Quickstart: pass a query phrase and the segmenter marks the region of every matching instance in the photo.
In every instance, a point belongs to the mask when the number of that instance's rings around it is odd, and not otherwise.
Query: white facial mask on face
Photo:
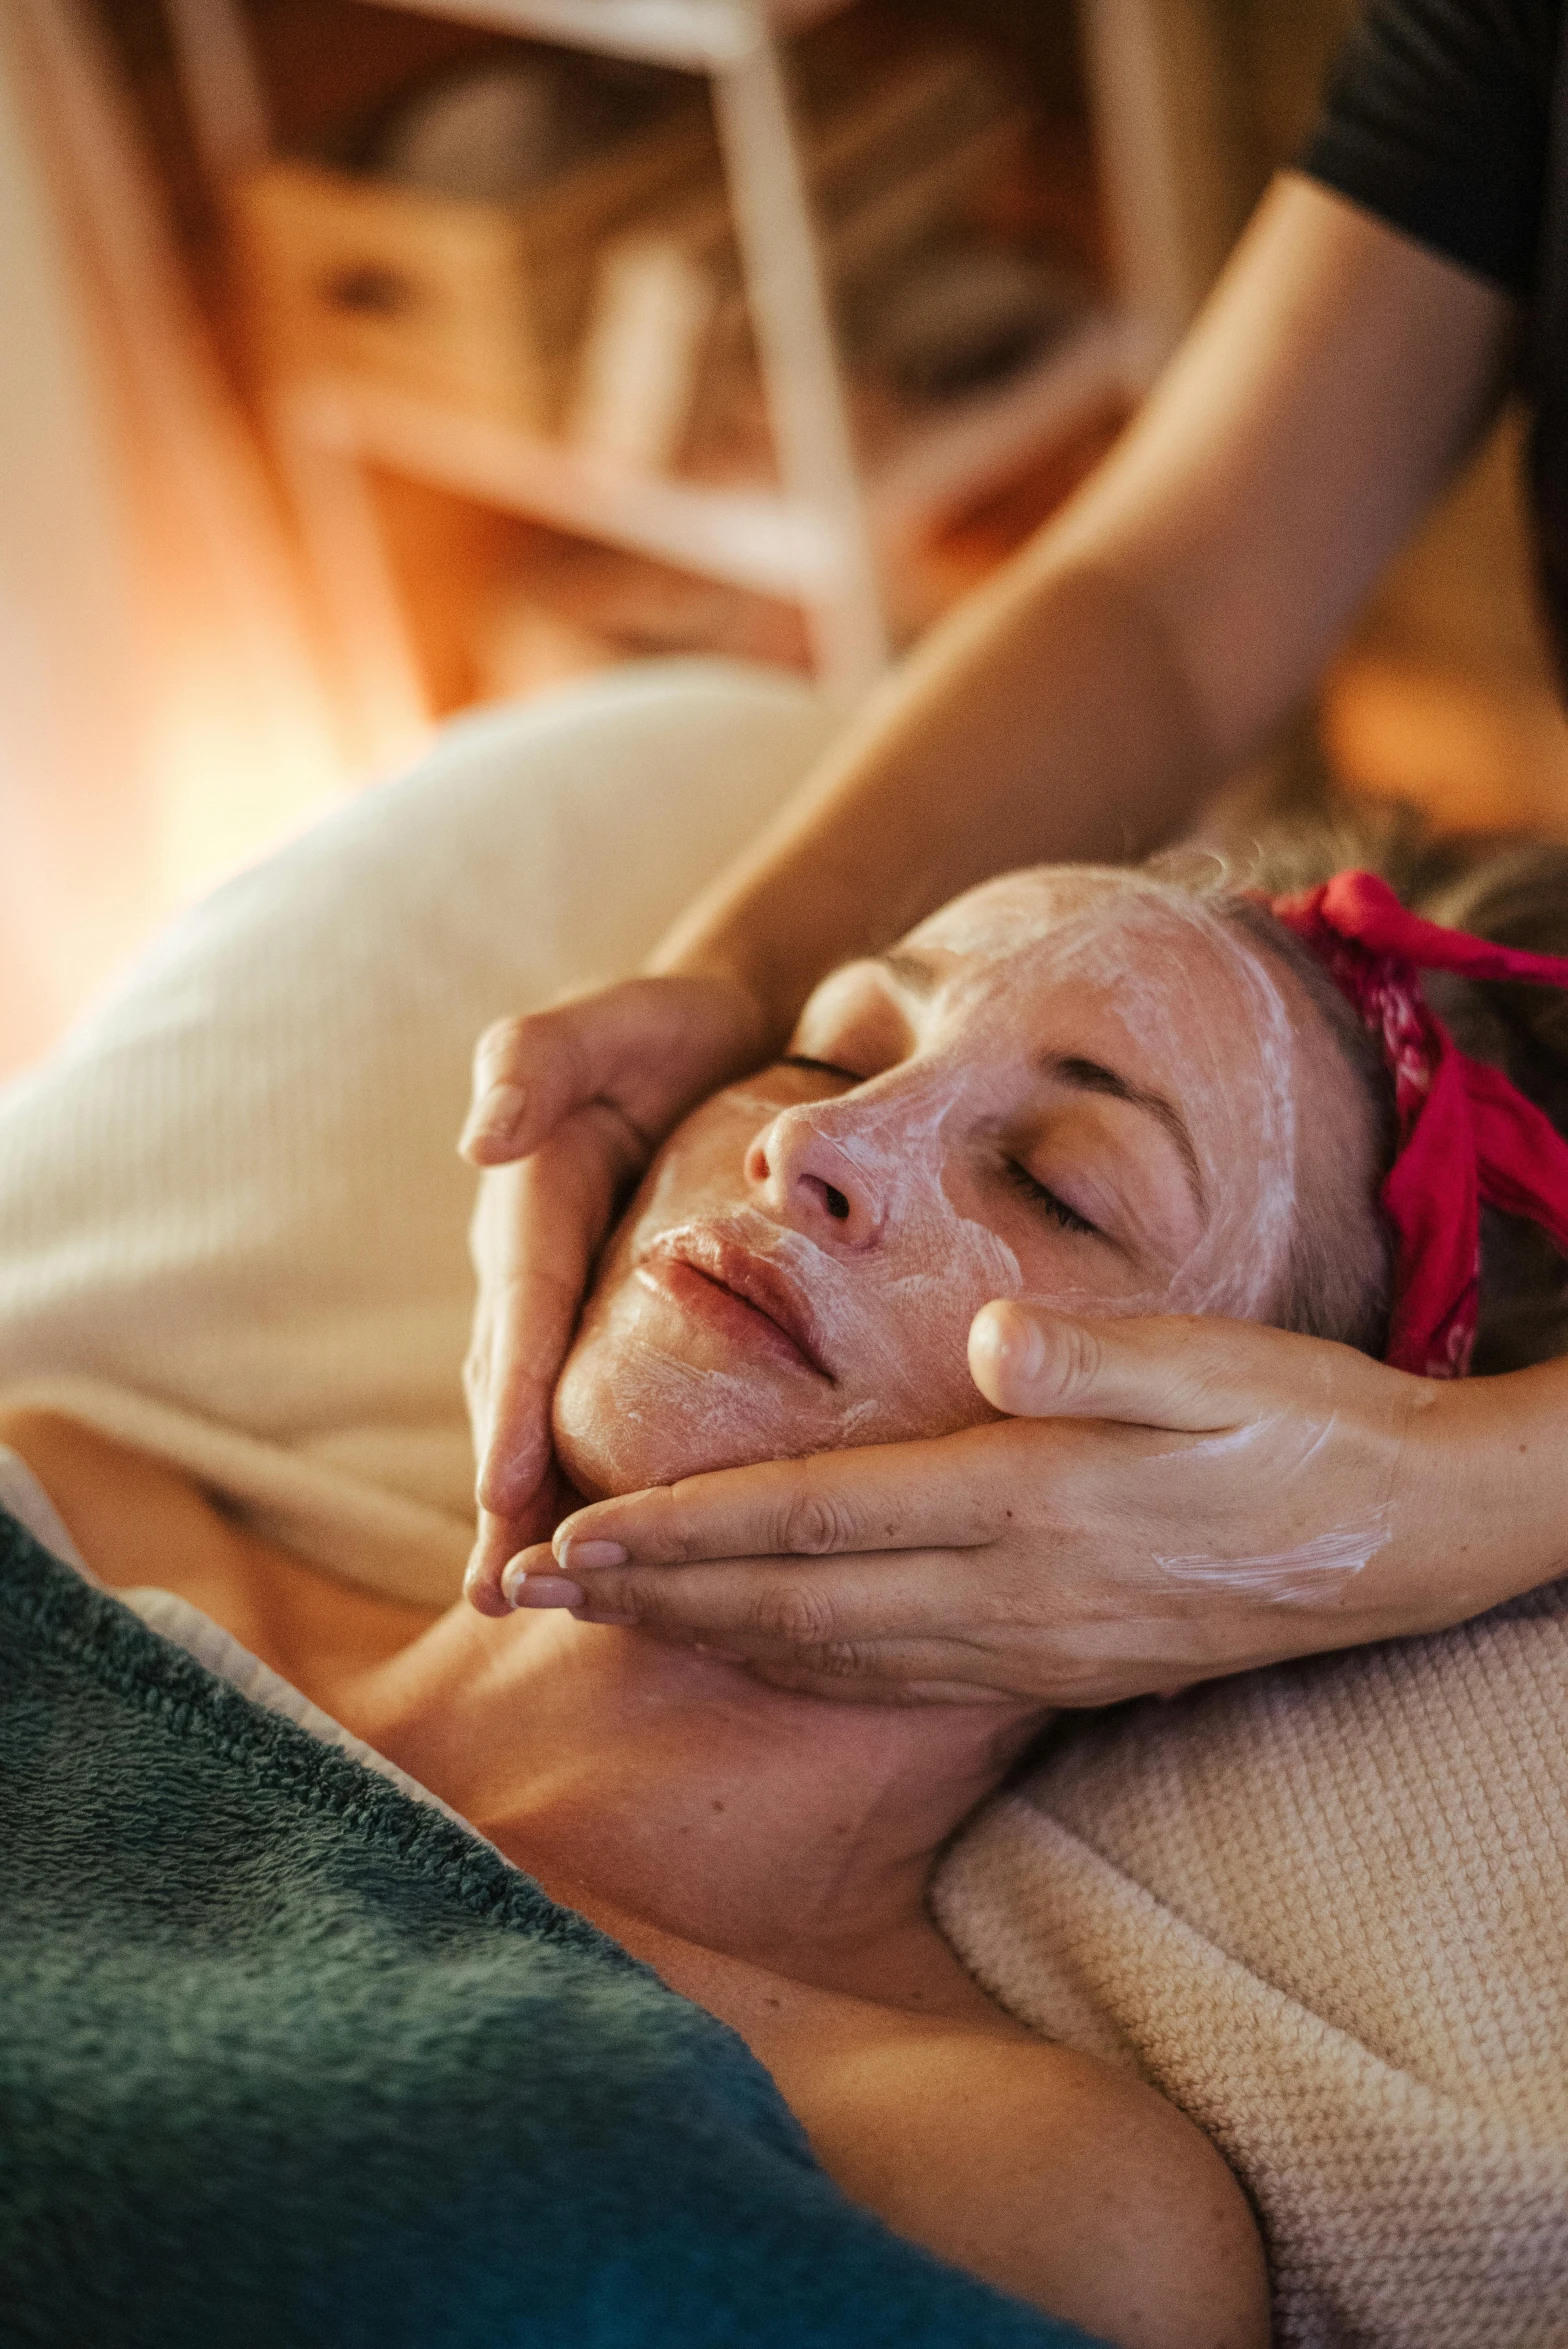
[[[1089,987],[1115,1017],[1143,1061],[1180,1073],[1180,1091],[1212,1211],[1208,1229],[1166,1286],[1112,1299],[1084,1286],[1058,1287],[1038,1300],[1064,1310],[1111,1314],[1192,1313],[1259,1319],[1278,1297],[1287,1267],[1296,1211],[1295,1032],[1282,994],[1264,963],[1243,938],[1199,901],[1150,876],[1116,873],[1113,887],[1041,933],[1040,885],[1027,880],[975,892],[921,926],[907,943],[956,951],[979,963],[976,984],[997,1008],[1057,979]],[[1235,989],[1241,1015],[1218,1034],[1193,1034],[1188,1002],[1192,981],[1171,950],[1182,929],[1202,939]],[[1226,1108],[1246,1091],[1261,1109],[1250,1176],[1225,1147]],[[1072,877],[1080,890],[1100,876],[1087,873]]]
[[[701,1198],[677,1156],[661,1169],[628,1237],[633,1262],[659,1236],[719,1220],[740,1244],[776,1266],[809,1297],[828,1357],[854,1372],[841,1403],[829,1387],[803,1402],[800,1450],[898,1440],[989,1416],[967,1373],[968,1326],[983,1303],[1024,1293],[1019,1262],[1004,1240],[954,1206],[946,1184],[944,1133],[963,1135],[1015,1113],[1051,1040],[1026,1011],[1060,979],[1090,989],[1153,1066],[1181,1069],[1185,1105],[1206,1087],[1221,1102],[1249,1083],[1263,1102],[1255,1180],[1239,1182],[1225,1158],[1225,1119],[1189,1118],[1211,1141],[1199,1158],[1214,1214],[1169,1287],[1110,1298],[1080,1283],[1054,1287],[1041,1300],[1070,1311],[1259,1313],[1279,1289],[1295,1207],[1290,1018],[1276,986],[1247,946],[1204,908],[1161,885],[1118,873],[1115,888],[1051,921],[1039,882],[975,894],[924,925],[907,943],[959,951],[967,959],[910,1060],[844,1095],[786,1109],[756,1093],[732,1091],[723,1098],[735,1115],[736,1160]],[[648,1443],[656,1435],[679,1473],[756,1456],[760,1396],[754,1374],[695,1365],[640,1324],[614,1357],[612,1410],[596,1433],[596,1478],[614,1490],[646,1475]],[[838,1155],[878,1221],[874,1252],[825,1245],[745,1197],[738,1170],[748,1142],[789,1120],[802,1121]],[[1223,1039],[1198,1038],[1176,1016],[1192,981],[1174,964],[1172,918],[1200,934],[1232,979],[1243,1009]]]
[[[966,1374],[968,1323],[987,1299],[1020,1293],[1017,1257],[988,1227],[956,1212],[942,1184],[941,1128],[959,1105],[946,1072],[931,1068],[914,1078],[896,1073],[848,1105],[828,1100],[787,1110],[754,1094],[731,1093],[738,1131],[769,1134],[784,1117],[805,1120],[848,1162],[852,1179],[872,1201],[881,1226],[874,1268],[859,1251],[837,1252],[752,1204],[737,1205],[735,1184],[716,1181],[711,1198],[695,1197],[689,1178],[673,1165],[657,1178],[631,1236],[634,1256],[656,1237],[717,1221],[745,1248],[778,1267],[809,1298],[828,1362],[853,1370],[853,1392],[840,1402],[824,1390],[808,1423],[811,1449],[892,1440],[928,1431],[947,1397],[954,1411],[972,1399],[975,1419],[987,1415]],[[617,1400],[641,1428],[644,1413],[701,1410],[705,1451],[729,1455],[758,1421],[757,1379],[746,1371],[699,1367],[644,1334],[617,1369]]]
[[[807,1123],[842,1155],[880,1220],[882,1266],[870,1297],[863,1265],[823,1249],[802,1232],[781,1230],[772,1249],[807,1285],[821,1317],[829,1352],[855,1364],[857,1382],[872,1389],[846,1410],[843,1441],[891,1440],[893,1431],[915,1433],[931,1424],[934,1401],[967,1379],[967,1331],[974,1314],[992,1297],[1016,1297],[1023,1288],[1018,1259],[997,1233],[955,1209],[943,1181],[943,1128],[969,1108],[963,1068],[939,1063],[892,1073],[846,1100],[815,1103],[784,1113]]]

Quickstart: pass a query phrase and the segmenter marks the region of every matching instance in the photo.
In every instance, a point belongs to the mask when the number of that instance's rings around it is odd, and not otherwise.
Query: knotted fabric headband
[[[1568,1142],[1500,1070],[1464,1055],[1424,999],[1418,971],[1429,968],[1481,980],[1523,981],[1568,989],[1568,958],[1521,951],[1440,926],[1409,913],[1381,877],[1352,869],[1309,891],[1268,901],[1274,915],[1315,953],[1380,1043],[1395,1086],[1398,1150],[1380,1196],[1395,1240],[1394,1297],[1386,1361],[1428,1377],[1459,1377],[1467,1371],[1476,1332],[1479,1278],[1479,1206],[1483,1202],[1539,1225],[1568,1255]]]

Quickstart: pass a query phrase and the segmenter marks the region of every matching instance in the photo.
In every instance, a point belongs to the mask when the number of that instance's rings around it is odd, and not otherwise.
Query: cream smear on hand
[[[1275,1553],[1222,1557],[1210,1551],[1154,1555],[1153,1565],[1174,1581],[1250,1595],[1276,1603],[1306,1607],[1331,1605],[1392,1538],[1392,1508],[1385,1502],[1360,1517],[1326,1529]],[[1165,1464],[1176,1482],[1189,1471],[1198,1482],[1206,1482],[1218,1458],[1266,1483],[1274,1509],[1289,1503],[1292,1487],[1329,1438],[1336,1415],[1332,1412],[1308,1434],[1297,1433],[1292,1457],[1290,1424],[1272,1414],[1194,1443]]]
[[[1173,1580],[1250,1595],[1281,1604],[1309,1607],[1330,1603],[1391,1539],[1390,1513],[1384,1508],[1367,1521],[1333,1528],[1284,1551],[1269,1555],[1220,1559],[1201,1553],[1182,1556],[1157,1555],[1153,1563]]]

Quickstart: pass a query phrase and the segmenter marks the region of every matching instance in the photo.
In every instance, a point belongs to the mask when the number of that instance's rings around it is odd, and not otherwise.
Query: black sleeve
[[[1523,297],[1534,283],[1547,173],[1551,102],[1564,0],[1368,0],[1331,74],[1322,113],[1297,167],[1434,250]]]

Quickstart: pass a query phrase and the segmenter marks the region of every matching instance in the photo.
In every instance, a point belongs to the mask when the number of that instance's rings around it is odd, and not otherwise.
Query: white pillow
[[[344,1574],[407,1597],[448,1597],[470,1544],[472,1467],[459,1383],[473,1291],[465,1244],[475,1178],[454,1155],[475,1036],[492,1018],[634,968],[682,905],[764,822],[830,736],[834,711],[799,679],[714,661],[637,665],[540,703],[491,710],[452,725],[411,774],[375,789],[178,920],[45,1065],[0,1096],[0,1389],[49,1401],[196,1472],[263,1527]]]

